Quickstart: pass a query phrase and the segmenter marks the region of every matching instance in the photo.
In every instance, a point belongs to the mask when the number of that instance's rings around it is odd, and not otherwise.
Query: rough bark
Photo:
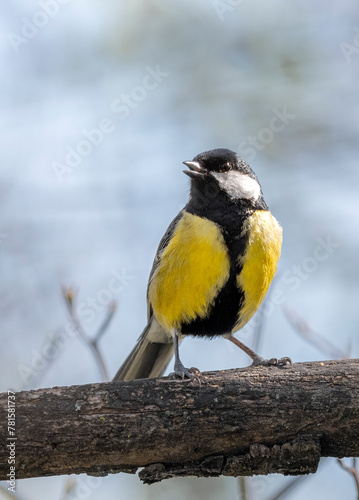
[[[359,359],[295,364],[293,369],[255,367],[202,374],[201,383],[164,378],[55,388],[16,393],[16,479],[76,473],[103,475],[120,471],[134,473],[140,467],[145,467],[140,473],[141,480],[149,483],[176,476],[217,476],[222,474],[230,476],[277,473],[295,475],[315,472],[320,456],[359,456]],[[9,439],[6,416],[0,420],[0,479],[8,479]],[[7,410],[7,393],[0,395],[1,408]]]

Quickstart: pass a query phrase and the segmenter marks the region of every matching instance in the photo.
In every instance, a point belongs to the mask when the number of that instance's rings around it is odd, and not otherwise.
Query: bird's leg
[[[258,355],[251,349],[241,342],[236,338],[231,335],[225,338],[227,338],[238,347],[244,351],[253,361],[251,366],[271,366],[284,367],[287,365],[293,366],[293,362],[289,357],[285,357],[278,359],[277,358],[265,359]]]
[[[174,367],[174,372],[170,374],[173,375],[182,379],[187,378],[192,379],[192,380],[197,378],[197,374],[201,372],[196,368],[185,368],[180,359],[179,354],[179,341],[178,339],[179,333],[175,330],[171,332],[171,334],[173,339],[174,349],[175,360]]]

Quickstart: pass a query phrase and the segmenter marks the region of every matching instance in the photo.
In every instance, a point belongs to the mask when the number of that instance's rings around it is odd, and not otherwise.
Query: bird
[[[190,192],[188,202],[170,224],[159,244],[149,277],[147,289],[147,324],[134,347],[114,377],[114,381],[161,377],[174,354],[175,359],[173,377],[181,379],[195,379],[202,373],[196,368],[186,368],[179,357],[179,345],[186,336],[192,336],[211,339],[220,336],[228,339],[249,355],[254,366],[258,365],[284,367],[293,363],[289,357],[264,359],[236,338],[234,333],[244,327],[260,306],[275,275],[282,248],[282,227],[271,213],[263,197],[262,189],[257,177],[249,165],[236,153],[223,147],[199,153],[192,161],[182,162],[188,168],[182,171],[190,178]]]

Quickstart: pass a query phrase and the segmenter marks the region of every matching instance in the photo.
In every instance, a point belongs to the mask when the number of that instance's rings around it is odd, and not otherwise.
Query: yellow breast
[[[224,239],[218,225],[206,219],[184,212],[183,217],[178,223],[170,242],[160,257],[160,263],[152,278],[149,288],[148,296],[156,318],[165,330],[180,329],[181,323],[190,321],[198,317],[203,318],[208,312],[208,308],[213,302],[218,292],[227,280],[229,275],[230,263]]]
[[[238,320],[233,330],[233,332],[243,327],[251,318],[257,310],[264,298],[275,274],[281,251],[282,241],[282,228],[274,217],[267,211],[255,211],[247,220],[244,226],[242,235],[248,237],[248,243],[245,255],[240,257],[239,262],[242,266],[242,270],[237,278],[237,284],[243,290],[245,298],[244,304],[239,314]]]

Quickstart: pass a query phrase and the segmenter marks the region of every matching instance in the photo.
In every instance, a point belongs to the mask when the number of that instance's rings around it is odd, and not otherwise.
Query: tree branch
[[[145,482],[151,483],[169,477],[193,475],[202,476],[267,474],[276,472],[291,475],[315,473],[320,456],[359,456],[359,359],[295,364],[293,369],[283,369],[258,367],[207,373],[201,377],[201,384],[167,378],[63,387],[16,393],[16,479],[76,473],[100,475],[122,471],[132,473],[142,466],[140,477]],[[6,418],[2,418],[0,432],[0,479],[8,479],[9,438]],[[8,394],[0,395],[1,408],[7,408]]]
[[[89,347],[100,369],[101,375],[106,381],[110,380],[104,358],[99,347],[99,341],[105,332],[111,321],[116,309],[116,302],[110,302],[105,319],[101,325],[93,339],[90,338],[83,328],[77,314],[75,306],[75,301],[77,298],[77,293],[74,289],[63,286],[62,288],[62,292],[69,314],[74,326],[79,334],[80,339]]]
[[[359,476],[358,471],[356,467],[356,458],[353,458],[353,463],[352,467],[349,466],[345,464],[342,460],[338,458],[338,462],[342,468],[351,474],[355,482],[357,492],[358,496],[358,500],[359,500]]]

